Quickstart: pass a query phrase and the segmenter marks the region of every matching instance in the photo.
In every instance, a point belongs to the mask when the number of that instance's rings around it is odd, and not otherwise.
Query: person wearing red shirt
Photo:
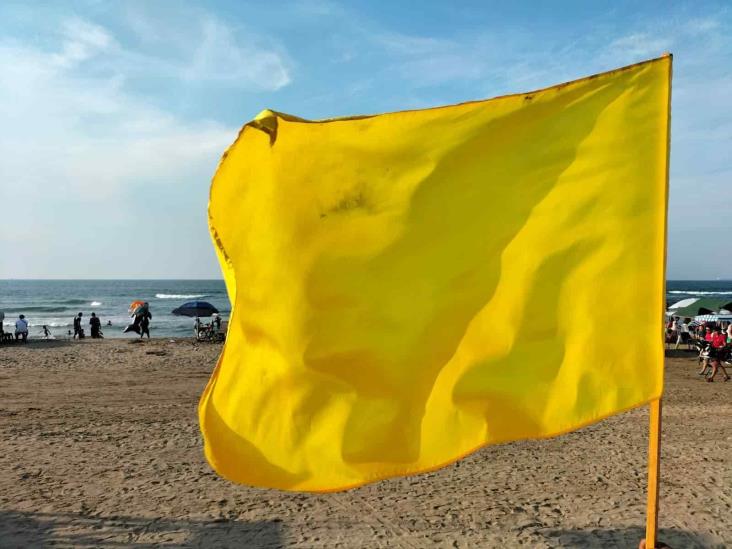
[[[722,334],[720,329],[716,328],[712,334],[711,339],[712,347],[709,358],[713,369],[711,375],[707,378],[707,382],[713,382],[715,376],[720,367],[724,373],[724,381],[729,381],[730,377],[722,363],[722,362],[730,352],[726,347],[726,335]]]
[[[721,333],[719,329],[718,329],[713,332],[711,339],[712,347],[717,348],[723,348],[726,344],[726,336]]]

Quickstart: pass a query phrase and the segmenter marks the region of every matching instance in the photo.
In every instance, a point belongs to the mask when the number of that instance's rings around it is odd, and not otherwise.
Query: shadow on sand
[[[43,513],[0,511],[0,544],[4,548],[46,547],[51,546],[95,547],[172,548],[219,547],[276,548],[283,547],[285,543],[283,536],[284,526],[279,520],[250,522],[222,519],[208,521],[196,520],[119,516],[99,517],[70,513]]]
[[[694,349],[689,349],[684,345],[678,349],[665,349],[665,354],[664,352],[666,358],[694,358],[698,356],[698,352]]]
[[[645,529],[637,527],[629,528],[607,529],[600,528],[586,530],[574,529],[542,531],[543,535],[557,542],[560,547],[573,549],[606,548],[627,548],[634,549],[638,547],[641,539],[645,538]],[[659,530],[658,540],[672,549],[701,549],[724,548],[723,544],[714,544],[703,534],[671,528]]]
[[[47,349],[51,348],[64,347],[71,345],[72,341],[68,339],[30,339],[25,343],[20,341],[4,342],[1,347],[10,348],[27,349],[34,350]]]

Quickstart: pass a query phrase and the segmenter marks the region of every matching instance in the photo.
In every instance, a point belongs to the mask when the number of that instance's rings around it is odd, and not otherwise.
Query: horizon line
[[[121,278],[17,278],[7,277],[9,278],[0,277],[0,282],[9,281],[144,281],[212,281],[224,281],[223,277],[217,278],[135,278],[131,277]],[[683,282],[699,281],[710,282],[731,282],[732,278],[666,278],[666,281]]]

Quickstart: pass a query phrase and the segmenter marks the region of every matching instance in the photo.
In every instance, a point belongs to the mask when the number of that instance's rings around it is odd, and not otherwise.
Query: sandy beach
[[[348,492],[324,495],[282,493],[234,485],[214,475],[203,458],[196,414],[197,401],[222,347],[215,345],[163,339],[140,342],[126,340],[37,342],[0,348],[0,547],[78,546],[83,547],[521,547],[635,547],[643,536],[646,475],[647,411],[640,408],[560,438],[490,447],[436,473],[382,482]],[[662,540],[674,548],[725,547],[732,543],[732,383],[705,383],[696,373],[694,355],[679,352],[667,359],[664,413],[660,529]]]

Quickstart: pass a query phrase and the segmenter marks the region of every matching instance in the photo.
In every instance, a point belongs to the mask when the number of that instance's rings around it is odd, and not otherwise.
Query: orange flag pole
[[[660,466],[660,449],[661,441],[660,437],[661,427],[661,409],[662,411],[661,398],[650,403],[649,439],[648,462],[648,488],[645,544],[640,546],[649,549],[655,549],[657,546],[657,535],[658,505],[659,499],[658,490]]]

